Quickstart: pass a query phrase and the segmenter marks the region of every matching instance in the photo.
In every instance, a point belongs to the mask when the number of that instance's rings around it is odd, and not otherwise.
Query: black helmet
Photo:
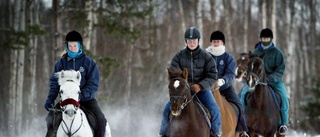
[[[260,38],[264,37],[268,38],[269,36],[272,40],[273,38],[273,33],[271,29],[267,28],[266,28],[262,30],[260,34]]]
[[[82,37],[80,33],[74,30],[70,32],[66,35],[65,41],[78,41],[82,42]]]
[[[222,40],[225,45],[225,37],[223,33],[220,31],[219,30],[212,32],[212,33],[210,37],[210,42],[213,40]]]
[[[198,38],[199,40],[200,36],[200,32],[194,27],[191,27],[185,31],[184,38],[187,39],[194,39]]]

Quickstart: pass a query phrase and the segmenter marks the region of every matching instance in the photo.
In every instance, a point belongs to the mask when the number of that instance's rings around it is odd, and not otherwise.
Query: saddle
[[[268,84],[269,93],[270,91],[273,97],[273,99],[277,106],[280,111],[281,101],[281,99],[279,93],[270,86]],[[251,99],[251,94],[248,94],[251,92],[248,92],[245,96],[244,100],[245,98],[245,105],[249,105],[247,103],[247,99],[248,101],[250,97]]]
[[[212,119],[211,114],[207,107],[206,108],[196,96],[194,100],[196,103],[194,104],[198,105],[198,110],[200,113],[201,114],[204,116],[210,128],[211,128],[211,121],[210,123],[211,119]]]

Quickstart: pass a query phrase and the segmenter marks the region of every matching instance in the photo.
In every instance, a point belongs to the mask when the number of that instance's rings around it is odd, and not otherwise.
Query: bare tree
[[[9,86],[9,94],[10,92],[9,99],[9,106],[13,107],[7,111],[9,111],[9,122],[8,124],[13,128],[9,128],[9,134],[12,136],[16,136],[20,134],[22,129],[22,114],[23,96],[24,66],[25,66],[24,62],[25,52],[22,48],[23,48],[23,45],[16,44],[15,46],[20,49],[16,50],[12,49],[10,55],[11,53],[10,59],[11,59],[10,63],[10,67],[11,73],[10,71]],[[13,27],[15,31],[20,32],[26,31],[25,30],[25,15],[26,1],[22,0],[16,0],[13,2],[15,6],[14,9],[13,19],[14,25]]]

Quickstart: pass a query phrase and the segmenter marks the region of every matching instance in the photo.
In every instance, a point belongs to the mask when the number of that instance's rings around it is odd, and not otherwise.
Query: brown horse
[[[238,133],[236,132],[237,120],[236,112],[235,111],[231,104],[221,95],[217,84],[216,82],[212,88],[212,92],[218,106],[219,106],[221,115],[222,130],[222,134],[221,137],[234,137],[238,136]]]
[[[210,129],[208,124],[204,116],[201,112],[197,104],[193,98],[196,94],[192,95],[191,92],[190,87],[187,81],[188,73],[186,68],[183,69],[183,71],[179,68],[168,68],[168,73],[170,82],[168,87],[170,96],[171,107],[170,108],[172,116],[170,122],[170,137],[210,137]]]
[[[236,72],[235,80],[239,82],[241,82],[241,81],[246,79],[247,71],[247,66],[249,59],[249,54],[251,54],[250,50],[249,53],[242,53],[240,54],[240,58],[236,60],[237,66],[236,70],[235,74]]]
[[[248,97],[246,97],[247,106],[245,110],[246,118],[249,131],[249,135],[250,137],[261,135],[265,137],[273,137],[277,130],[278,121],[280,113],[278,108],[274,100],[271,92],[267,85],[267,81],[265,72],[264,68],[264,64],[263,60],[259,57],[250,57],[247,67],[247,83],[249,90]],[[281,136],[277,132],[277,137]]]

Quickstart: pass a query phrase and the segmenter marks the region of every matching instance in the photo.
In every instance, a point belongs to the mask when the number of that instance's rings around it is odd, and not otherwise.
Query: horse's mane
[[[69,81],[71,81],[77,84],[78,85],[80,85],[81,77],[81,75],[79,71],[71,70],[63,70],[54,74],[56,78],[57,76],[59,85],[61,85],[66,82]]]
[[[168,75],[169,80],[176,78],[180,76],[181,78],[183,71],[179,68],[173,67],[169,67],[171,68],[168,68],[168,70],[170,73],[169,77]]]

